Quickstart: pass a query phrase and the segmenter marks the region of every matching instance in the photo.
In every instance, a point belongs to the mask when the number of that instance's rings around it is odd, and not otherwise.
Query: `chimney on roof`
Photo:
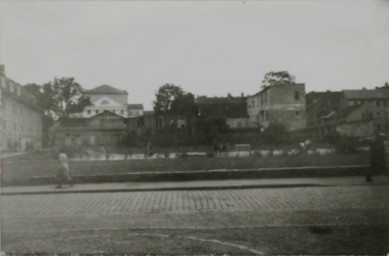
[[[227,96],[228,98],[232,98],[232,97],[231,93],[228,93]]]
[[[0,64],[0,75],[6,76],[5,75],[5,66],[2,64]]]
[[[241,98],[244,98],[244,93],[242,91],[241,96]]]

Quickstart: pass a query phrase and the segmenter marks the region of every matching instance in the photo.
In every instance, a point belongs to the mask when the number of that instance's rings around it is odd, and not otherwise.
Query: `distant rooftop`
[[[389,97],[389,89],[371,89],[373,90],[367,89],[364,89],[360,90],[344,90],[342,91],[345,97],[345,98],[350,99],[388,99]]]
[[[349,106],[345,108],[341,109],[336,112],[336,117],[339,118],[347,117],[348,116],[357,109],[363,106],[364,105],[351,105],[353,106]]]
[[[88,90],[84,93],[89,94],[126,94],[128,93],[124,90],[120,90],[111,86],[107,85],[103,84],[105,85],[102,85],[90,90]]]
[[[195,101],[196,104],[230,104],[246,102],[244,97],[231,97],[233,96],[227,97],[211,97],[201,96],[195,99]]]

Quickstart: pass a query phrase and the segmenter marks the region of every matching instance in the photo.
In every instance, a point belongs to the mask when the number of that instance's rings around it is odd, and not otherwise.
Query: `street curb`
[[[138,192],[179,191],[211,190],[251,189],[266,189],[287,188],[310,187],[327,187],[350,186],[373,186],[384,186],[389,185],[389,181],[384,183],[374,184],[334,184],[336,185],[324,184],[305,183],[297,184],[287,184],[249,185],[241,185],[219,186],[190,187],[176,187],[154,188],[144,188],[134,189],[130,188],[110,189],[102,189],[80,190],[62,190],[67,189],[66,187],[61,190],[42,191],[20,192],[2,192],[1,195],[27,195],[50,194],[70,194],[93,193],[109,193]]]
[[[334,185],[320,184],[307,183],[303,184],[280,184],[258,185],[244,185],[216,186],[194,187],[176,187],[154,188],[145,188],[133,189],[129,188],[113,189],[102,189],[80,190],[65,190],[66,188],[56,190],[48,191],[14,192],[2,192],[1,195],[28,195],[51,194],[70,194],[93,193],[110,193],[135,192],[147,192],[170,191],[183,191],[206,190],[220,190],[243,189],[260,189],[283,188],[306,187],[326,187]]]

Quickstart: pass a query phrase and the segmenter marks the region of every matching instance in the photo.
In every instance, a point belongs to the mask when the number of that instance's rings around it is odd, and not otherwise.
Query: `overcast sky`
[[[104,84],[127,90],[129,94],[129,103],[143,103],[146,109],[151,109],[155,93],[160,86],[166,83],[172,83],[195,95],[224,96],[229,92],[235,95],[257,93],[266,72],[285,70],[296,77],[296,82],[305,82],[307,92],[312,91],[370,88],[383,85],[389,78],[389,1],[250,1],[246,2],[220,1],[183,2],[171,1],[97,1],[89,1],[25,2],[1,2],[0,62],[6,66],[6,75],[20,84],[33,83],[42,84],[56,77],[73,76],[84,88],[89,89]]]

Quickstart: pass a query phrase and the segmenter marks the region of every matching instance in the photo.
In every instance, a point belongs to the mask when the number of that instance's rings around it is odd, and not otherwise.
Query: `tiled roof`
[[[219,104],[204,104],[200,105],[200,112],[201,116],[211,116],[215,117],[234,118],[246,118],[248,117],[247,106],[245,102],[241,103]]]
[[[314,104],[318,103],[319,101],[322,102],[331,102],[332,105],[337,105],[342,97],[343,97],[343,95],[341,91],[334,92],[330,91],[325,91],[327,92],[310,92],[306,95],[307,105]]]
[[[351,105],[353,106],[349,106],[345,108],[343,108],[341,109],[336,112],[336,117],[339,118],[347,117],[349,115],[357,109],[363,106],[364,105]]]
[[[389,97],[389,89],[372,89],[374,90],[367,89],[364,89],[360,90],[344,90],[342,91],[345,97],[345,98],[350,99],[388,99]]]
[[[84,93],[89,94],[127,94],[127,92],[123,90],[120,90],[111,86],[107,85],[102,85],[90,90],[89,90]]]
[[[0,75],[0,89],[2,90],[2,94],[12,98],[20,103],[28,106],[31,107],[36,110],[41,112],[43,111],[38,104],[37,100],[33,94],[32,94],[21,85],[20,84],[15,82],[4,75]]]
[[[195,99],[196,104],[226,104],[237,103],[241,103],[245,102],[245,98],[241,97],[200,97]]]
[[[127,109],[132,110],[142,110],[144,109],[143,104],[128,104],[127,107]]]
[[[105,116],[111,116],[118,117],[122,119],[126,119],[125,118],[117,114],[110,111],[104,110],[104,111],[89,118],[90,119],[94,119],[98,117]]]

